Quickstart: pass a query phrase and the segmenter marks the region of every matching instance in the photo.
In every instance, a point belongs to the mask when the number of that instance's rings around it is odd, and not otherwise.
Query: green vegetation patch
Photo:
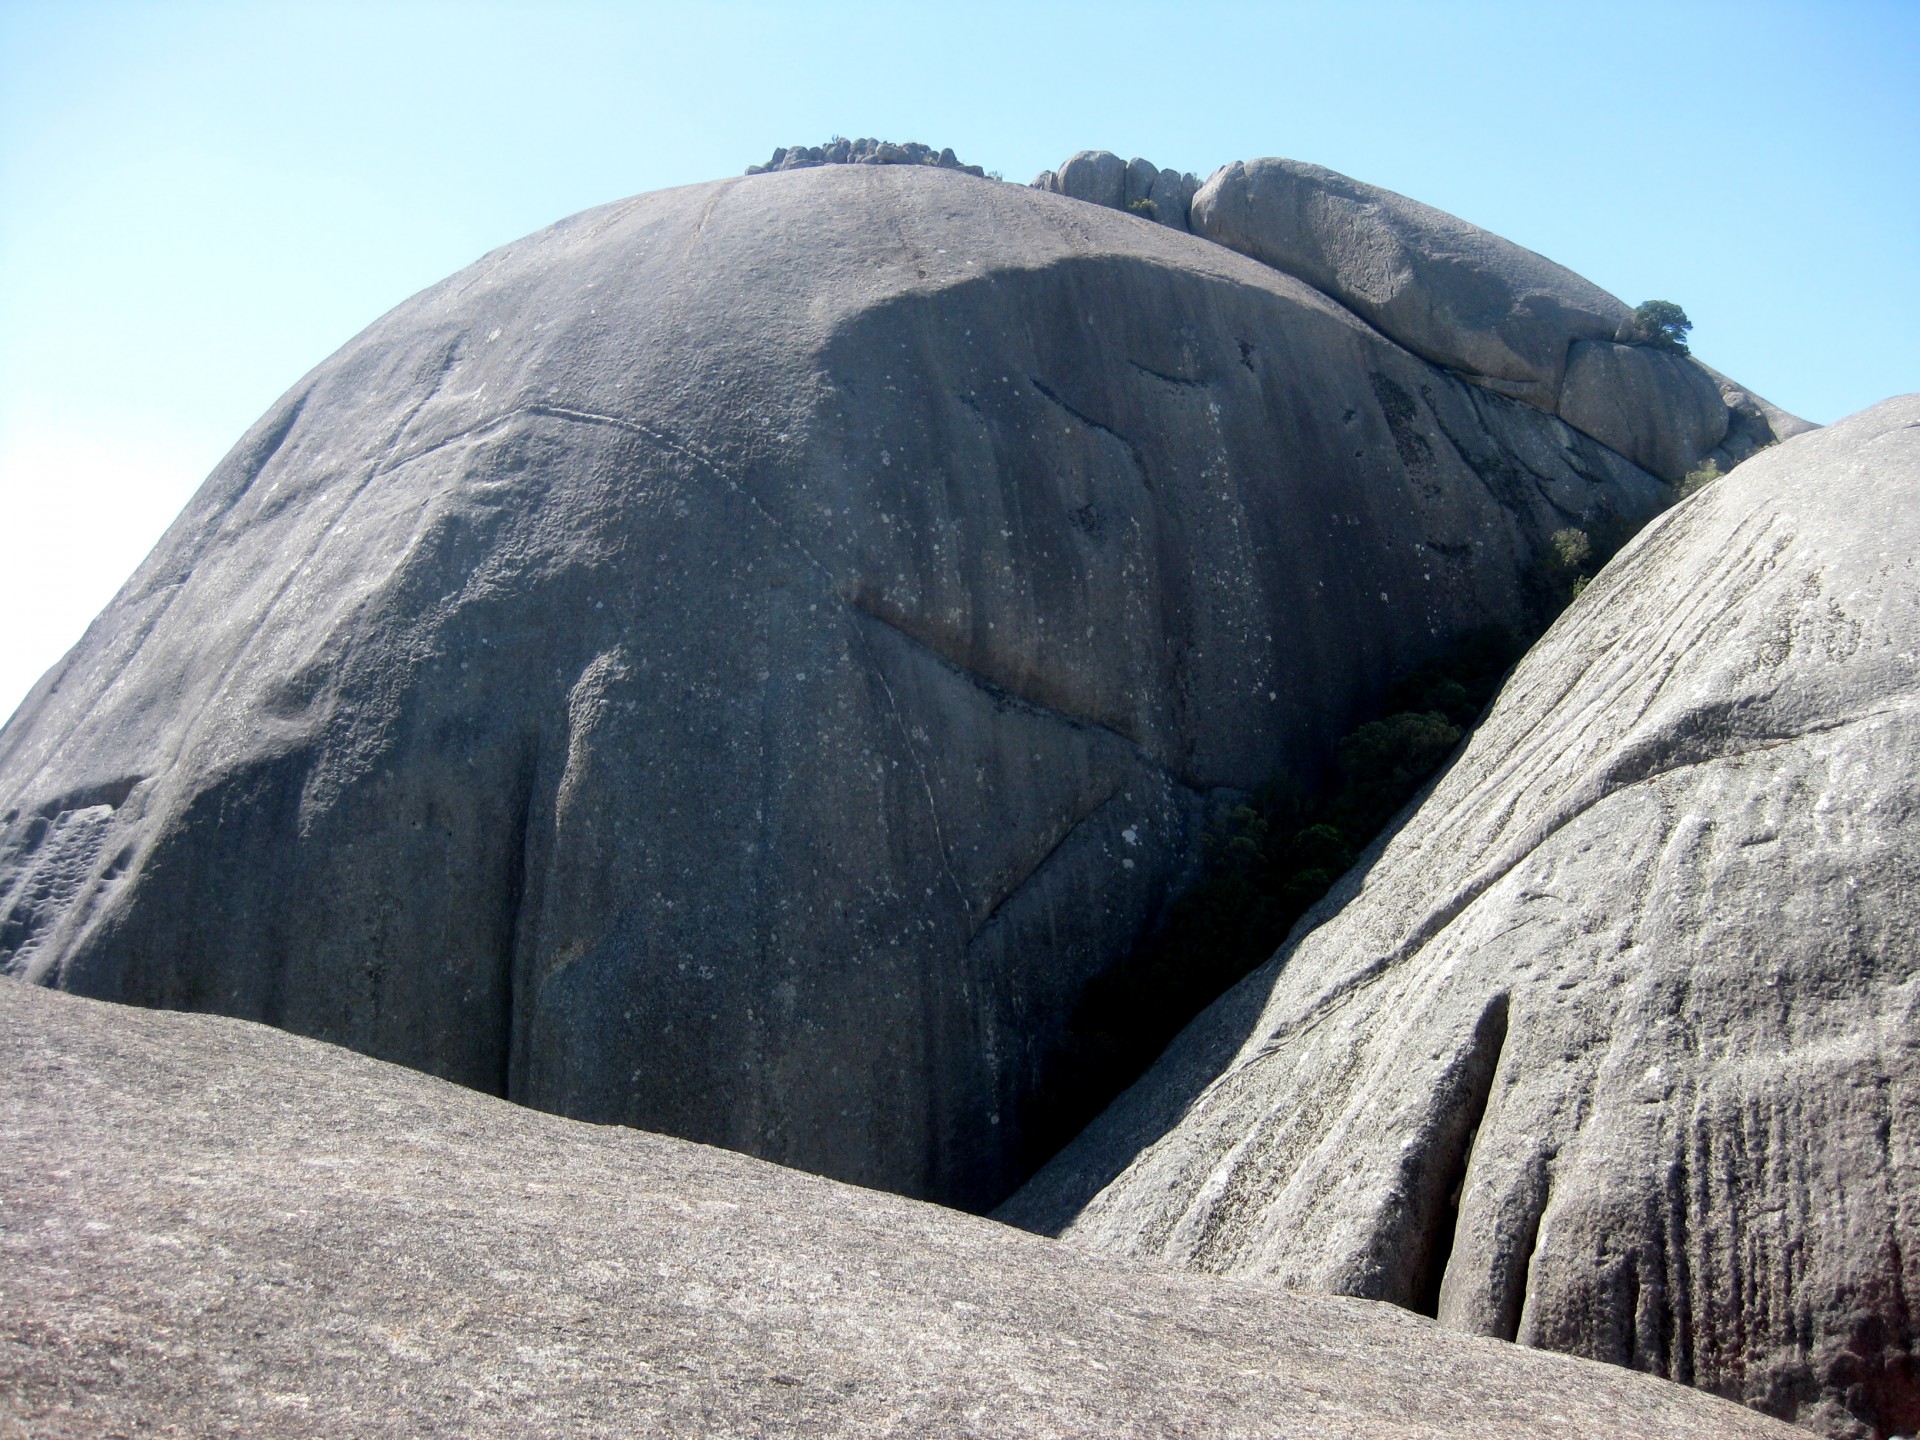
[[[1686,355],[1691,352],[1686,342],[1693,325],[1682,308],[1674,302],[1663,300],[1648,300],[1635,308],[1631,324],[1631,343],[1679,355]]]

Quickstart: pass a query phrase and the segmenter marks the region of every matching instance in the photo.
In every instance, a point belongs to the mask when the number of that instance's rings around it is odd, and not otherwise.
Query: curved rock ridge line
[[[1423,357],[1559,417],[1671,482],[1707,460],[1727,470],[1762,447],[1811,428],[1689,358],[1626,344],[1632,313],[1625,303],[1557,263],[1437,209],[1313,164],[1268,157],[1223,166],[1191,197],[1191,231],[1303,279]]]
[[[1189,1028],[1148,1075],[998,1213],[1108,1253],[1160,1257],[1215,1273],[1392,1300],[1459,1328],[1647,1369],[1842,1437],[1912,1432],[1920,1418],[1912,1297],[1920,1280],[1920,780],[1920,397],[1909,395],[1767,452],[1643,530],[1526,657],[1464,752],[1413,812],[1348,875],[1275,958]]]
[[[0,1132],[7,1282],[0,1289],[0,1430],[31,1434],[455,1435],[1242,1436],[1430,1440],[1470,1433],[1498,1440],[1597,1434],[1628,1440],[1785,1440],[1799,1433],[1723,1402],[1642,1376],[1453,1333],[1389,1307],[1100,1259],[990,1222],[665,1137],[545,1116],[414,1073],[241,1021],[140,1011],[0,982]]]
[[[823,165],[661,192],[593,210],[513,244],[395,309],[300,382],[237,446],[114,602],[0,734],[0,969],[91,996],[264,1020],[567,1115],[665,1131],[900,1192],[986,1209],[1026,1178],[1024,1146],[1085,986],[1125,954],[1194,865],[1209,809],[1279,773],[1312,775],[1374,696],[1470,628],[1527,616],[1526,574],[1558,528],[1636,524],[1669,498],[1658,479],[1554,419],[1437,371],[1292,277],[1166,226],[926,165]]]

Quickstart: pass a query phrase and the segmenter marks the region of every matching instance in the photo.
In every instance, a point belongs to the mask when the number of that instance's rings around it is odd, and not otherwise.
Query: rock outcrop
[[[1230,164],[1217,171],[1191,200],[1192,231],[1298,277],[1347,306],[1419,356],[1553,414],[1673,482],[1708,458],[1727,469],[1760,447],[1812,427],[1744,394],[1720,397],[1717,377],[1690,358],[1618,343],[1631,333],[1631,310],[1624,302],[1550,260],[1429,206],[1318,166],[1277,157]]]
[[[1080,151],[1068,159],[1057,171],[1044,171],[1031,183],[1033,188],[1134,214],[1180,231],[1189,231],[1189,210],[1200,183],[1194,175],[1157,167],[1139,156],[1129,161],[1107,151]]]
[[[1021,1146],[1086,987],[1128,951],[1193,865],[1208,808],[1277,774],[1311,778],[1374,696],[1469,627],[1525,618],[1527,574],[1557,528],[1634,522],[1666,503],[1658,480],[1552,417],[1436,371],[1291,276],[1162,225],[925,165],[827,165],[655,193],[586,213],[497,252],[398,308],[301,381],[235,449],[109,609],[0,733],[0,968],[100,998],[258,1018],[557,1112],[705,1140],[840,1178],[980,1209],[1001,1201],[1032,1167]]]
[[[1165,1268],[1104,1261],[988,1222],[658,1136],[563,1121],[243,1021],[140,1012],[0,982],[1,1164],[0,1434],[314,1436],[1076,1436],[1261,1435],[1353,1440],[1597,1436],[1626,1440],[1789,1440],[1796,1432],[1736,1407],[1644,1376],[1453,1333],[1381,1305],[1187,1277]]]
[[[746,174],[752,175],[837,164],[893,165],[900,164],[928,165],[961,172],[979,178],[986,176],[982,167],[962,164],[949,146],[938,151],[917,142],[898,144],[865,137],[851,140],[836,137],[824,146],[777,147],[767,163],[748,167]]]
[[[1458,1328],[1636,1366],[1850,1438],[1920,1429],[1913,1297],[1920,1287],[1920,736],[1920,397],[1907,396],[1760,455],[1643,531],[1522,663],[1470,745],[1398,832],[1362,860],[1275,958],[1189,1028],[1157,1067],[1000,1213],[1104,1251],[1402,1303]]]

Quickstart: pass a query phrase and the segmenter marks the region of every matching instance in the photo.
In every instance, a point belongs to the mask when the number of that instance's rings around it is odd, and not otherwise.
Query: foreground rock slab
[[[1619,1370],[1452,1333],[1384,1305],[1294,1294],[1089,1256],[989,1222],[655,1135],[561,1120],[247,1021],[140,1011],[0,982],[0,1147],[0,1433],[34,1435],[759,1435],[1483,1437],[1787,1437],[1797,1432],[1711,1398]]]
[[[1920,1289],[1920,532],[1920,396],[1904,396],[1761,455],[1654,523],[1609,566],[1522,663],[1470,745],[1413,816],[1302,924],[1321,922],[1192,1025],[1155,1068],[1000,1214],[1114,1253],[1171,1258],[1203,1270],[1398,1301],[1459,1327],[1659,1372],[1846,1437],[1914,1432],[1920,1421],[1912,1298]]]

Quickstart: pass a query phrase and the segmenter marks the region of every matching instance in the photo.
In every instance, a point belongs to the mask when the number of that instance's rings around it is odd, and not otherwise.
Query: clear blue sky
[[[1920,384],[1920,3],[1629,3],[817,5],[92,3],[0,0],[0,716],[72,644],[233,439],[295,379],[389,306],[498,245],[579,209],[641,191],[736,174],[780,144],[817,143],[833,133],[923,140],[1021,181],[1088,146],[1206,173],[1223,162],[1271,153],[1309,159],[1437,205],[1549,255],[1627,299],[1677,299],[1696,321],[1695,353],[1782,406],[1823,422]]]

